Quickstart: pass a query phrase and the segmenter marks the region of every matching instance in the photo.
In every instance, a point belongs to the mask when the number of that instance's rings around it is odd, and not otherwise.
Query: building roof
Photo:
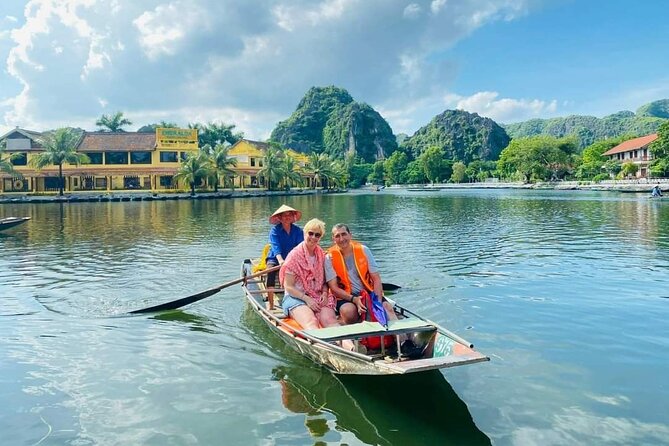
[[[637,150],[645,147],[657,139],[658,137],[657,133],[652,134],[641,137],[632,139],[623,142],[607,151],[602,154],[604,156],[612,155],[633,150]]]
[[[155,133],[123,132],[85,132],[77,150],[81,152],[112,151],[153,151],[156,147],[156,137]]]
[[[0,140],[6,139],[6,138],[15,133],[21,134],[27,138],[32,139],[36,139],[42,136],[42,133],[25,129],[22,129],[18,127],[17,127],[13,129],[4,134],[5,135],[0,136]]]

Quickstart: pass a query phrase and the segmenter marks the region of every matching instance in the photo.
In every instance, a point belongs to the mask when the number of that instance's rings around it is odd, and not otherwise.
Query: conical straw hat
[[[287,212],[294,212],[296,216],[295,221],[300,221],[302,213],[299,211],[291,207],[284,204],[277,209],[270,217],[269,220],[270,224],[276,224],[280,222],[280,214]]]

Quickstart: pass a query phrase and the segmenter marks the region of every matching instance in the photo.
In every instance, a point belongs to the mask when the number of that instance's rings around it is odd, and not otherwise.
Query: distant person
[[[294,223],[301,219],[301,212],[285,204],[281,206],[270,216],[269,221],[272,226],[269,233],[269,242],[270,248],[265,260],[267,269],[283,264],[290,251],[298,245],[304,240],[304,234],[302,229]],[[276,277],[279,272],[275,271],[267,274],[266,288],[274,288],[276,283]],[[268,310],[274,309],[274,292],[268,292]]]
[[[662,194],[661,189],[659,183],[652,189],[651,196],[654,197],[662,197]]]

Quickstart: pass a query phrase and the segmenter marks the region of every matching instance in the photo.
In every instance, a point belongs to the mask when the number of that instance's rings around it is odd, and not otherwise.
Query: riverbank
[[[524,183],[520,182],[494,182],[472,183],[452,183],[417,185],[393,185],[380,190],[391,189],[403,189],[411,191],[433,191],[453,189],[530,189],[553,190],[572,190],[605,191],[631,193],[650,193],[651,189],[658,183],[662,191],[669,191],[669,179],[658,179],[652,180],[640,179],[638,180],[615,180],[596,182],[565,181],[553,182]]]
[[[86,202],[156,201],[181,200],[203,200],[279,196],[312,195],[337,193],[346,192],[346,190],[338,189],[325,190],[321,189],[294,189],[286,191],[245,190],[241,190],[197,193],[193,195],[186,193],[158,193],[136,192],[108,192],[104,193],[94,192],[82,192],[66,194],[62,196],[54,195],[10,195],[0,196],[0,204],[9,203],[15,204],[20,203],[48,203],[61,202],[65,203]]]

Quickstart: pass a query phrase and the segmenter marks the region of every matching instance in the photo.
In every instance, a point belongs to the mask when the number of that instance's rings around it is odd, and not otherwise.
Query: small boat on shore
[[[488,361],[489,358],[473,349],[473,345],[460,337],[433,322],[421,317],[387,298],[393,305],[399,320],[390,321],[387,328],[377,322],[366,321],[354,324],[310,330],[305,330],[294,320],[284,315],[278,303],[272,311],[266,309],[265,300],[268,291],[260,277],[242,281],[242,287],[248,302],[254,311],[284,342],[306,357],[338,374],[368,375],[389,375],[406,374]],[[380,350],[370,350],[365,353],[346,350],[339,345],[344,340],[351,340],[357,345],[360,340],[369,337],[393,337],[394,346],[384,348],[382,339]],[[409,356],[405,356],[399,345],[401,337],[411,336],[416,348]],[[242,278],[253,276],[253,261],[247,258],[242,265]],[[283,290],[273,289],[275,297]]]
[[[12,228],[21,224],[31,219],[30,217],[8,217],[0,219],[0,231]]]

